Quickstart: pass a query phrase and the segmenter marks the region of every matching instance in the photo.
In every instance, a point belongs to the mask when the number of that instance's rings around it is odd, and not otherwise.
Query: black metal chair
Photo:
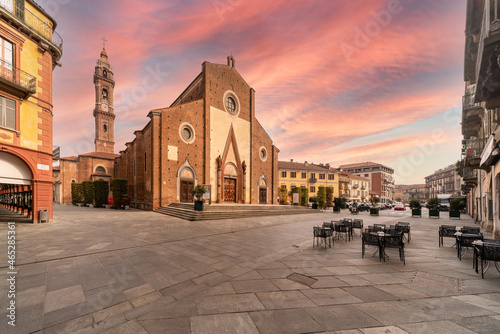
[[[385,261],[387,254],[386,255],[386,250],[387,248],[398,249],[399,253],[400,261],[402,261],[405,266],[404,244],[403,235],[401,234],[394,235],[390,235],[386,234],[382,239],[382,249],[381,253],[384,260]]]
[[[396,225],[396,230],[400,231],[404,234],[407,234],[407,239],[409,244],[411,240],[411,234],[410,223],[406,222],[398,222]]]
[[[454,238],[455,240],[456,226],[448,225],[441,225],[439,228],[439,237],[438,241],[439,247],[443,246],[443,238],[447,237],[450,238]]]
[[[456,236],[457,251],[457,255],[460,260],[465,256],[468,250],[468,248],[472,248],[474,247],[473,242],[477,240],[482,241],[483,239],[483,235],[482,233],[476,234],[472,234],[458,233]]]
[[[345,242],[347,242],[349,237],[349,228],[347,224],[342,222],[343,223],[338,223],[340,222],[336,223],[335,224],[335,231],[337,239],[340,240],[340,238],[343,234],[343,238],[345,239]]]
[[[498,272],[500,272],[500,240],[485,240],[481,245],[474,245],[476,254],[476,273],[479,265],[477,261],[480,257],[481,261],[481,275],[484,280],[484,275],[489,268],[489,267],[493,261]]]
[[[382,256],[380,238],[376,233],[370,232],[367,230],[364,231],[366,232],[362,232],[362,258],[364,258],[364,255],[367,244],[369,246],[376,246],[379,253],[379,259],[381,262]]]
[[[479,234],[480,232],[480,227],[478,226],[463,226],[460,231],[461,233],[466,234]]]
[[[387,228],[386,224],[374,224],[373,226],[381,229],[384,230]]]
[[[316,242],[316,247],[319,247],[320,243],[320,241],[325,243],[325,250],[328,242],[328,244],[329,248],[331,248],[331,244],[330,240],[331,240],[333,234],[333,230],[330,229],[317,226],[313,226],[313,249],[314,247]]]
[[[353,230],[355,229],[359,229],[359,233],[361,238],[363,226],[363,220],[361,219],[354,219],[351,226],[351,230],[353,234],[355,234]]]

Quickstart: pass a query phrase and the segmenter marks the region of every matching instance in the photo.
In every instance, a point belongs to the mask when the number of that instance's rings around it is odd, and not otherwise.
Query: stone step
[[[230,219],[265,216],[300,214],[304,214],[319,213],[320,211],[303,208],[290,210],[287,206],[281,206],[284,208],[279,210],[261,207],[244,210],[242,208],[252,207],[252,205],[240,205],[238,211],[234,207],[230,210],[224,210],[226,207],[218,206],[217,210],[198,211],[194,211],[194,205],[191,204],[185,205],[186,204],[178,205],[180,203],[175,203],[166,207],[158,208],[155,212],[191,221],[209,220]]]

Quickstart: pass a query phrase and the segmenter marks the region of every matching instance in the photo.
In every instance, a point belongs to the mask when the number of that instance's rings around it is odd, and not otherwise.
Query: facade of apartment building
[[[370,180],[371,190],[374,194],[379,197],[381,203],[388,203],[392,202],[395,183],[393,176],[394,170],[391,168],[381,164],[373,162],[365,162],[363,163],[348,164],[338,167],[342,170]]]
[[[429,198],[435,198],[439,194],[450,194],[454,196],[461,196],[461,188],[462,180],[460,175],[456,170],[457,168],[455,164],[453,164],[441,169],[436,171],[432,174],[425,177],[426,187],[426,192]]]
[[[48,221],[52,219],[53,176],[52,171],[53,149],[53,129],[52,72],[62,56],[62,38],[55,32],[56,22],[38,4],[30,0],[0,1],[0,160],[0,204],[12,210],[29,216],[33,222]],[[39,218],[42,210],[43,217]]]
[[[306,162],[302,163],[291,161],[279,161],[278,165],[279,173],[278,172],[279,178],[278,184],[281,189],[286,189],[289,194],[293,187],[308,188],[310,197],[317,196],[317,192],[320,186],[329,187],[333,189],[333,197],[339,197],[339,174],[337,170],[331,168],[329,164],[315,164]]]
[[[495,237],[500,237],[500,203],[499,190],[500,154],[499,150],[500,138],[500,59],[498,53],[500,46],[500,0],[467,0],[464,72],[465,90],[463,98],[462,123],[462,155],[461,172],[465,184],[462,191],[467,194],[467,209],[469,214],[489,232],[493,232]]]
[[[369,192],[371,187],[370,183],[370,179],[362,177],[353,174],[349,174],[349,202],[359,202],[357,203],[365,202],[369,202],[370,197]]]
[[[395,201],[401,201],[405,203],[409,203],[409,201],[414,200],[425,201],[429,198],[427,190],[426,184],[415,184],[413,185],[396,185],[393,197]]]

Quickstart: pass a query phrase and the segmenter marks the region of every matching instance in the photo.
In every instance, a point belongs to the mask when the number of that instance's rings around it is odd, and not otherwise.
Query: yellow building
[[[282,189],[286,189],[289,194],[293,187],[306,188],[309,190],[309,197],[317,196],[318,189],[322,186],[333,188],[333,197],[339,197],[339,173],[336,169],[330,168],[330,164],[319,164],[319,165],[306,162],[302,163],[292,161],[279,161],[278,165],[279,173],[279,187]]]
[[[52,72],[62,56],[62,39],[55,31],[56,23],[41,7],[31,0],[0,0],[0,205],[18,213],[28,215],[34,222],[49,221],[52,217],[52,194],[53,182],[52,178],[53,128]],[[38,216],[42,210],[43,218]]]

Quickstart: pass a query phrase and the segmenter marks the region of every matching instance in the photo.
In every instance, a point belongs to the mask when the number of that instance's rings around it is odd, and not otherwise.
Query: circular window
[[[185,143],[190,144],[194,142],[195,138],[195,133],[193,127],[188,123],[182,123],[179,129],[179,133],[180,137]]]
[[[267,159],[267,151],[265,147],[261,147],[259,152],[259,156],[262,161],[266,161]]]
[[[230,91],[226,91],[224,95],[224,105],[225,109],[229,114],[233,116],[237,116],[238,115],[240,110],[239,106],[239,102],[238,98],[234,92]]]

